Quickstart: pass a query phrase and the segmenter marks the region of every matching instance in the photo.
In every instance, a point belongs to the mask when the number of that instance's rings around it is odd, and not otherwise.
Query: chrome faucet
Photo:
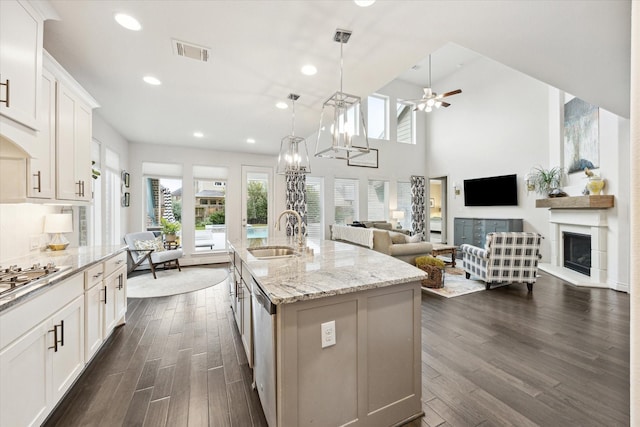
[[[298,250],[301,254],[305,248],[304,238],[302,232],[302,219],[300,215],[297,211],[288,209],[283,211],[279,215],[275,225],[276,230],[280,231],[280,221],[283,215],[288,214],[296,215],[295,216],[297,220],[298,228],[297,235],[298,233]],[[295,234],[295,229],[294,232]]]

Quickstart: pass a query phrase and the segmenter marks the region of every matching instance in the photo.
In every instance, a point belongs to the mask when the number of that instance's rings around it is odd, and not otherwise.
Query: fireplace
[[[563,266],[570,269],[585,275],[590,276],[591,264],[591,235],[568,232],[563,232]]]

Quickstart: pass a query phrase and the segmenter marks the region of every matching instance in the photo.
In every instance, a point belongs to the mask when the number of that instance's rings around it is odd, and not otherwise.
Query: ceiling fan
[[[429,55],[429,82],[428,87],[423,88],[424,93],[421,99],[409,100],[407,101],[416,104],[414,111],[420,111],[431,112],[433,108],[448,107],[452,105],[447,102],[443,101],[444,98],[461,93],[462,89],[458,89],[441,94],[438,94],[432,91],[431,84],[431,55]]]

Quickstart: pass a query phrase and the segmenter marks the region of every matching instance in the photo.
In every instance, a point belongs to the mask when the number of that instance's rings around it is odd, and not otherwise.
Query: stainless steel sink
[[[286,246],[269,246],[265,247],[258,247],[247,249],[255,258],[262,259],[285,258],[295,256],[295,252],[293,248]]]

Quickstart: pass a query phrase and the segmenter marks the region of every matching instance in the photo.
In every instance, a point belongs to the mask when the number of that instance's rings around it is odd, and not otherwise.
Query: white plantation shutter
[[[334,181],[334,194],[335,216],[335,222],[338,224],[346,224],[359,219],[358,214],[358,179],[346,179],[336,178]]]
[[[403,229],[410,229],[411,219],[411,186],[409,182],[397,182],[397,210],[404,212],[404,218],[400,221]]]
[[[324,235],[324,229],[323,225],[324,221],[323,214],[323,178],[307,176],[306,179],[306,184],[307,216],[307,235],[308,239],[319,241],[323,239]]]
[[[368,220],[372,221],[379,220],[389,220],[389,202],[388,198],[389,190],[389,184],[387,181],[371,180],[368,183]]]

